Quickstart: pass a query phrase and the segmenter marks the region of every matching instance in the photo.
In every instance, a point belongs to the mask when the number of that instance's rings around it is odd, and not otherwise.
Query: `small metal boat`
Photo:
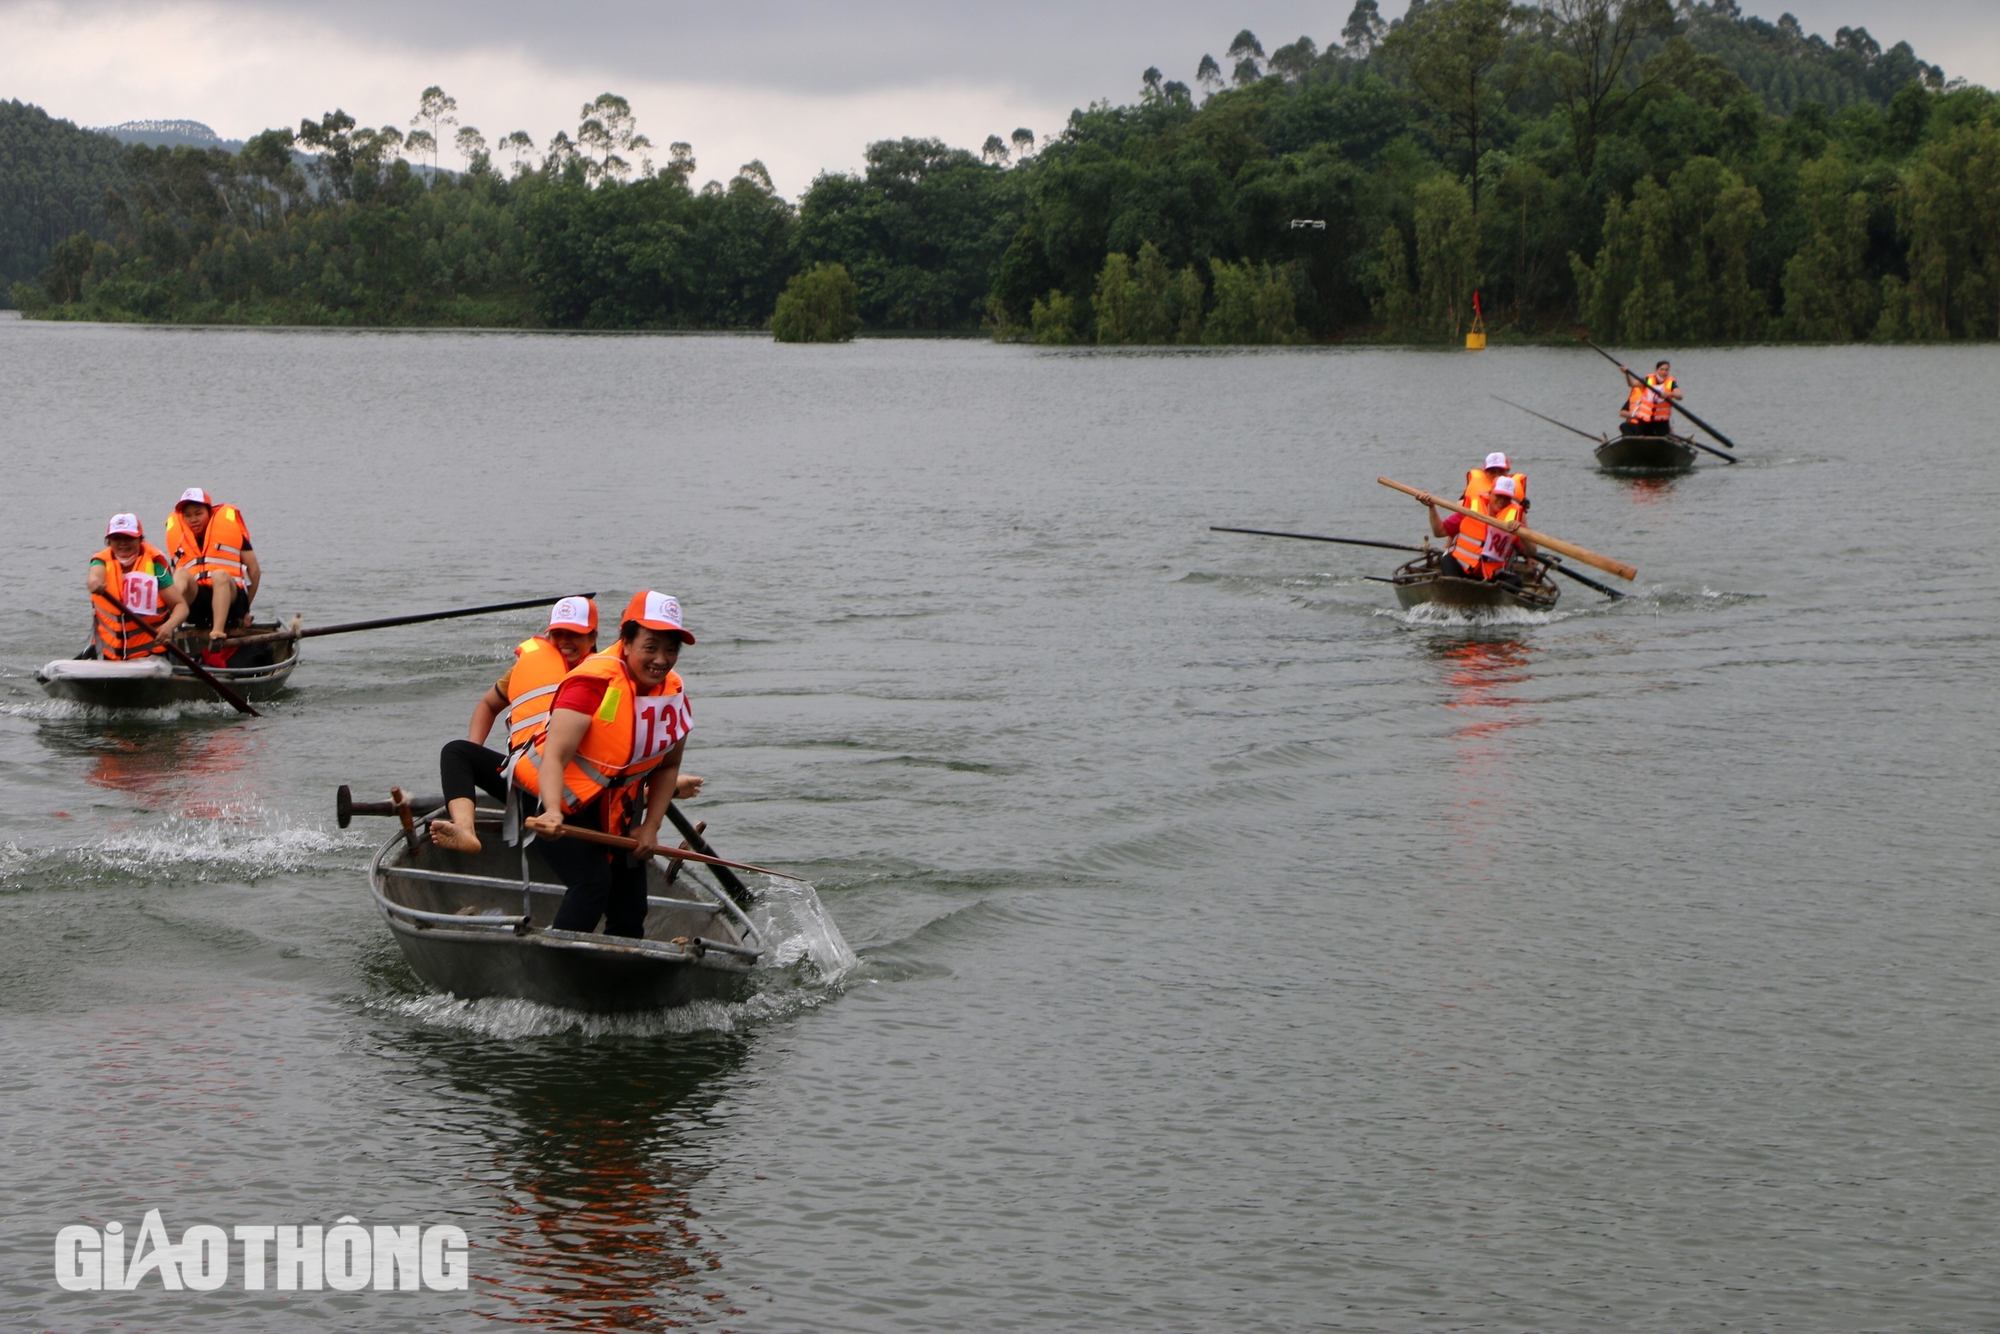
[[[1442,573],[1436,553],[1429,553],[1400,567],[1388,581],[1393,584],[1400,605],[1406,609],[1429,603],[1462,611],[1512,606],[1528,610],[1546,611],[1552,609],[1560,598],[1560,590],[1538,564],[1516,559],[1497,581],[1472,580]]]
[[[703,1000],[731,1000],[745,989],[752,968],[767,948],[758,931],[730,896],[688,871],[673,877],[666,858],[648,865],[649,907],[642,939],[554,929],[551,924],[565,891],[533,843],[519,849],[501,841],[499,813],[479,811],[483,850],[471,855],[443,851],[428,838],[429,816],[417,819],[414,836],[399,831],[375,854],[369,882],[378,907],[411,967],[425,983],[462,998],[507,997],[590,1013],[665,1009]]]
[[[1594,452],[1599,467],[1606,470],[1624,472],[1678,472],[1693,469],[1699,452],[1696,446],[1684,438],[1672,435],[1658,436],[1621,435],[1598,446]]]
[[[150,709],[179,703],[217,700],[216,693],[184,666],[162,655],[120,662],[99,660],[94,644],[76,657],[49,662],[35,674],[49,696],[108,709]],[[249,700],[266,700],[281,692],[301,658],[297,639],[254,644],[237,650],[227,667],[207,669],[210,674]],[[277,622],[245,626],[239,634],[275,632],[282,628]],[[178,640],[184,650],[197,657],[205,641]]]

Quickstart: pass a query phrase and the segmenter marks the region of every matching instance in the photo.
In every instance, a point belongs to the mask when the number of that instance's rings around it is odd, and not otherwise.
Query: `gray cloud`
[[[402,0],[352,0],[334,9],[306,0],[222,0],[248,16],[338,22],[358,41],[413,52],[515,48],[548,65],[594,78],[759,87],[828,95],[970,83],[1011,87],[1030,97],[1074,102],[1135,97],[1142,69],[1156,64],[1171,77],[1189,78],[1204,51],[1220,56],[1237,29],[1248,26],[1271,48],[1306,33],[1323,45],[1336,40],[1352,1],[1256,0],[1225,6],[1206,0],[1098,0],[1094,3],[1030,0],[980,6],[921,3],[916,0],[850,0],[838,5],[792,0],[748,0],[726,5],[690,0],[608,0],[586,7],[531,0],[437,0],[415,7]],[[2000,44],[1993,0],[1782,0],[1772,5],[1749,0],[1746,10],[1773,18],[1789,7],[1809,29],[1830,35],[1839,25],[1865,25],[1884,46],[1909,39],[1922,57],[1981,82],[2000,83]],[[1385,13],[1399,13],[1406,0],[1382,0]],[[73,0],[65,9],[95,8],[101,0]]]

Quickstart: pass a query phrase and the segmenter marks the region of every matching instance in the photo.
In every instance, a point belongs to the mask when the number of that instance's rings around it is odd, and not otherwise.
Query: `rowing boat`
[[[1594,452],[1599,467],[1606,470],[1624,472],[1676,472],[1692,469],[1698,456],[1697,446],[1684,438],[1670,435],[1660,436],[1621,435],[1598,446]]]
[[[49,662],[35,674],[49,696],[107,709],[144,709],[217,699],[215,691],[182,665],[160,655],[125,661],[105,661],[96,657],[94,644],[76,657]],[[227,667],[207,668],[210,674],[248,700],[267,700],[282,691],[300,659],[298,641],[286,639],[238,648]],[[176,638],[182,649],[196,656],[206,644],[205,635],[198,642]],[[276,632],[282,628],[276,623],[245,626],[238,633]]]
[[[1560,596],[1560,590],[1539,566],[1519,561],[1497,581],[1474,580],[1442,573],[1436,554],[1427,554],[1400,567],[1390,579],[1401,607],[1408,609],[1428,603],[1461,611],[1508,607],[1542,611],[1553,609]],[[1532,577],[1523,580],[1515,571],[1532,570]]]
[[[468,999],[503,996],[587,1013],[668,1009],[703,1000],[729,1000],[741,994],[766,945],[755,927],[731,898],[688,871],[670,879],[666,859],[654,858],[647,867],[649,905],[642,939],[554,929],[552,922],[565,891],[532,842],[523,850],[502,842],[499,813],[480,810],[483,851],[471,855],[445,851],[430,842],[427,817],[420,817],[411,836],[399,830],[377,853],[370,867],[370,887],[392,935],[417,976],[432,987]]]

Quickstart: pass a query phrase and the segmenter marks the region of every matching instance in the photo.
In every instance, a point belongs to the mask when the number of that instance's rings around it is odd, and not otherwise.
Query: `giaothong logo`
[[[354,1216],[341,1216],[334,1225],[239,1224],[228,1230],[211,1224],[190,1225],[174,1243],[157,1207],[146,1212],[127,1253],[128,1236],[122,1223],[113,1219],[103,1226],[69,1225],[58,1230],[53,1253],[57,1285],[67,1291],[134,1291],[150,1276],[166,1291],[210,1292],[224,1287],[236,1272],[242,1290],[313,1291],[451,1291],[468,1289],[469,1245],[465,1230],[453,1225],[361,1225]]]

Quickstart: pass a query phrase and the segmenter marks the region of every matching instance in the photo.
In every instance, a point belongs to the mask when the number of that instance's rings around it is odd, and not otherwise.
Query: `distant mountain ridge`
[[[207,124],[192,119],[147,119],[124,122],[118,125],[98,128],[94,132],[105,134],[127,145],[142,144],[155,147],[172,147],[219,148],[233,153],[241,150],[245,141],[224,139]]]

